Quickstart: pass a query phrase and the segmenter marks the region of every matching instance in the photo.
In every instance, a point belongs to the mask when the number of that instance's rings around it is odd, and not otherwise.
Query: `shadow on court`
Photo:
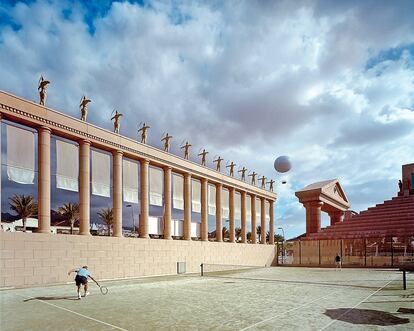
[[[58,300],[78,300],[78,297],[76,296],[37,296],[39,297],[35,297],[23,300],[25,302],[26,302],[34,300],[41,300],[45,301]]]
[[[387,312],[377,310],[363,309],[340,308],[339,308],[337,309],[328,309],[324,314],[328,316],[332,319],[354,324],[374,325],[381,326],[389,326],[410,323],[410,319],[406,318],[401,318],[393,315]]]

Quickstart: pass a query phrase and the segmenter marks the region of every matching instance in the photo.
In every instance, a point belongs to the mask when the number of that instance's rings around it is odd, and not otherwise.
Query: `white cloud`
[[[149,143],[159,147],[161,134],[167,131],[173,135],[173,152],[180,153],[178,144],[185,139],[193,144],[192,159],[200,148],[208,148],[211,165],[212,156],[218,155],[270,177],[282,178],[273,171],[273,159],[280,154],[291,155],[294,169],[287,176],[288,185],[278,185],[279,198],[276,219],[291,229],[287,234],[296,235],[304,230],[304,212],[294,196],[294,191],[312,182],[324,179],[339,178],[349,193],[353,207],[363,208],[388,198],[397,191],[392,184],[399,178],[401,164],[414,162],[413,138],[414,72],[413,58],[414,22],[410,14],[411,1],[401,5],[388,2],[349,2],[343,3],[319,1],[237,2],[228,1],[212,5],[196,2],[192,4],[155,2],[145,7],[129,3],[113,3],[108,12],[94,18],[94,34],[83,20],[85,8],[71,2],[39,1],[28,5],[20,4],[6,9],[19,27],[17,31],[7,26],[0,27],[0,88],[33,100],[37,99],[36,81],[42,72],[52,83],[48,91],[47,105],[74,116],[78,116],[78,102],[83,93],[92,99],[89,121],[110,129],[109,117],[114,108],[125,114],[121,127],[122,133],[135,138],[138,124],[143,120],[151,124]],[[380,59],[367,69],[367,61],[390,49],[406,47],[400,56]],[[63,16],[63,9],[71,9],[69,17]]]

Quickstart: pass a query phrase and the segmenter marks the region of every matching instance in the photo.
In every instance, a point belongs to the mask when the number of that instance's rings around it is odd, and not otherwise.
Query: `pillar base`
[[[52,234],[53,233],[49,230],[37,230],[36,233],[48,234]]]

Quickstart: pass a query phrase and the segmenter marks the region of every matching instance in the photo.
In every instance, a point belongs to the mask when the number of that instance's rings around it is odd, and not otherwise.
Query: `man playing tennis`
[[[88,287],[88,277],[92,279],[95,283],[96,282],[87,269],[88,269],[87,265],[82,267],[70,270],[68,273],[69,276],[72,272],[76,272],[75,282],[77,287],[78,299],[81,299],[81,295],[80,290],[82,284],[84,287],[84,296],[85,298],[88,294],[89,296]]]

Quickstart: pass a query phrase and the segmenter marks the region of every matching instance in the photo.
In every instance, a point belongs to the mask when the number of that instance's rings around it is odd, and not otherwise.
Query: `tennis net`
[[[200,267],[201,267],[201,276],[218,276],[216,277],[222,276],[241,275],[249,273],[251,271],[265,268],[265,266],[257,266],[241,265],[219,264],[214,264],[202,263]]]
[[[201,263],[201,276],[215,278],[229,278],[242,281],[258,281],[262,283],[269,283],[273,282],[281,284],[329,286],[340,287],[371,288],[375,289],[383,286],[385,282],[396,279],[396,271],[388,270],[366,270],[362,273],[365,275],[361,278],[360,271],[351,269],[346,272],[338,272],[334,269],[324,268],[325,269],[313,268],[284,268],[260,266],[237,265],[223,264],[215,264]],[[398,286],[393,283],[386,287]]]

